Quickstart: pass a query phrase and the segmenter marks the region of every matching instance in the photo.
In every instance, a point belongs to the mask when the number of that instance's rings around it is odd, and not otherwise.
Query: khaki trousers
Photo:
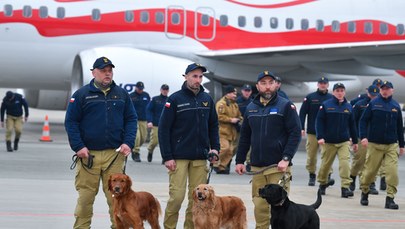
[[[114,149],[107,149],[109,150],[95,151],[90,151],[90,155],[94,155],[93,162],[93,167],[89,169],[83,165],[88,163],[87,159],[78,160],[76,167],[75,187],[79,196],[77,200],[77,203],[74,214],[75,218],[74,229],[90,229],[91,221],[93,214],[93,204],[96,196],[99,190],[100,182],[101,180],[104,194],[107,200],[107,203],[109,207],[110,219],[112,224],[111,228],[115,228],[113,216],[112,201],[111,194],[108,189],[108,181],[111,174],[119,173],[123,173],[123,169],[125,158],[122,154],[117,154]]]
[[[339,164],[339,173],[341,180],[341,188],[348,188],[352,180],[350,177],[350,145],[349,140],[345,142],[333,144],[331,143],[325,143],[322,148],[323,152],[321,154],[321,160],[322,160],[318,176],[318,182],[322,185],[327,184],[328,180],[328,175],[335,159],[336,155],[338,156]]]
[[[150,139],[148,147],[148,152],[154,153],[153,152],[154,150],[158,144],[158,128],[157,126],[153,126],[153,127],[150,133]]]
[[[352,163],[351,166],[350,175],[354,177],[360,174],[362,171],[364,167],[365,159],[366,161],[367,148],[363,146],[360,144],[358,144],[358,151],[353,153]],[[359,142],[361,141],[360,139]]]
[[[393,198],[397,192],[397,187],[399,182],[398,175],[398,143],[390,144],[381,144],[369,143],[367,149],[367,153],[366,160],[363,172],[360,180],[361,182],[360,187],[363,193],[368,193],[370,183],[373,182],[376,175],[384,159],[385,161],[385,178],[387,186],[387,196]]]
[[[219,168],[219,170],[225,170],[232,159],[233,155],[234,157],[235,150],[237,146],[237,141],[234,141],[228,140],[224,138],[220,138],[220,145],[221,147],[219,156],[219,160],[215,166]]]
[[[193,229],[194,227],[192,219],[192,209],[193,203],[192,192],[199,184],[206,183],[207,181],[208,168],[206,160],[176,160],[176,167],[175,171],[169,171],[169,199],[165,210],[164,223],[164,229],[175,229],[177,225],[179,213],[181,206],[185,196],[187,185],[187,179],[188,181],[188,205],[186,211],[186,216],[184,224],[184,229]]]
[[[138,119],[137,127],[137,131],[135,140],[135,144],[133,149],[133,153],[138,153],[140,152],[140,148],[145,141],[146,141],[147,137],[147,122],[145,121],[139,121]]]
[[[279,171],[278,171],[277,167],[266,170],[260,174],[254,175],[252,179],[252,198],[254,205],[254,213],[256,224],[256,229],[268,229],[270,225],[270,219],[271,215],[270,210],[270,206],[265,199],[259,196],[259,189],[263,187],[268,184],[278,184],[283,177],[284,173]],[[286,174],[287,175],[287,179],[284,184],[284,189],[289,193],[290,189],[291,167],[288,167]],[[252,172],[257,171],[263,168],[252,166]]]
[[[315,134],[307,134],[306,148],[307,156],[306,168],[309,173],[312,174],[316,174],[317,159],[318,155],[319,148],[323,148],[318,144],[318,141]],[[333,172],[333,169],[331,167],[330,174]],[[321,149],[321,155],[323,151]]]
[[[11,138],[13,130],[14,128],[15,134],[15,139],[19,139],[21,135],[22,131],[23,122],[23,118],[22,116],[18,117],[9,115],[7,115],[6,120],[6,141],[11,141]]]

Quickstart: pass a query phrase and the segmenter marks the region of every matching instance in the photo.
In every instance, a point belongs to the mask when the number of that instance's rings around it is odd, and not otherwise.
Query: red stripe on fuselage
[[[240,5],[248,7],[257,8],[280,8],[292,6],[304,4],[311,2],[313,2],[316,0],[296,0],[282,3],[270,4],[265,5],[255,4],[246,3],[235,0],[226,0],[229,2]]]

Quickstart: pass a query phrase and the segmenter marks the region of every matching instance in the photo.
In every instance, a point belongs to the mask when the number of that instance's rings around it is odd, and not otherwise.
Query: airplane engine
[[[45,90],[29,89],[25,89],[24,88],[23,93],[27,102],[30,107],[34,108],[43,109],[60,110],[64,110],[66,109],[68,100],[70,96],[70,92],[68,91],[54,90]]]

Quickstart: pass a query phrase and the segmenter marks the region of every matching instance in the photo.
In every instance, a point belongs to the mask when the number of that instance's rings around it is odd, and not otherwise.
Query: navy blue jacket
[[[360,119],[360,139],[367,138],[369,142],[380,144],[387,144],[398,143],[400,148],[404,147],[404,141],[403,122],[401,109],[399,104],[395,100],[390,97],[386,99],[379,95],[371,101],[368,106],[363,113]]]
[[[204,90],[201,85],[199,93],[196,96],[192,91],[188,89],[185,82],[180,90],[170,96],[163,110],[159,123],[158,137],[161,154],[164,161],[175,159],[181,159],[194,160],[205,159],[210,149],[215,149],[219,152],[220,148],[219,137],[218,117],[216,112],[215,105],[212,99]]]
[[[316,133],[317,139],[324,139],[326,143],[341,143],[347,141],[351,138],[353,143],[357,144],[358,140],[356,124],[354,119],[354,115],[352,111],[352,106],[348,103],[346,99],[340,103],[337,98],[333,96],[333,98],[323,102],[317,115],[316,122]]]
[[[146,109],[147,122],[152,122],[154,127],[159,125],[159,120],[164,106],[168,98],[167,96],[164,96],[161,94],[158,96],[153,97],[151,101],[149,103]]]
[[[316,134],[315,126],[316,118],[319,108],[323,102],[333,97],[330,93],[326,92],[319,91],[319,89],[315,92],[311,93],[307,95],[303,102],[299,112],[299,115],[301,123],[302,130],[306,129],[305,128],[305,121],[307,115],[307,124],[306,133],[311,134]]]
[[[364,94],[359,94],[357,97],[350,101],[350,104],[353,106],[354,105],[359,101],[363,99],[368,98],[368,97],[367,93],[362,93]]]
[[[139,94],[135,91],[130,94],[130,96],[132,101],[138,117],[138,121],[145,121],[147,120],[146,109],[147,106],[150,101],[150,97],[148,93],[144,91],[140,94]]]
[[[65,123],[65,128],[67,132],[71,149],[76,152],[85,147],[91,150],[96,150],[113,149],[117,148],[124,143],[133,149],[137,128],[137,116],[130,98],[127,91],[118,86],[113,82],[107,95],[106,95],[99,89],[94,86],[94,78],[90,83],[77,90],[72,96],[66,112]]]
[[[260,95],[257,95],[253,101],[247,107],[241,129],[239,142],[236,160],[236,164],[244,164],[247,154],[251,146],[251,157],[250,161],[252,166],[263,167],[279,163],[285,155],[290,159],[290,164],[298,148],[301,138],[301,127],[298,115],[295,107],[292,102],[278,95],[278,92],[265,107],[260,101]]]
[[[243,116],[245,112],[246,108],[248,105],[253,99],[254,98],[248,97],[250,98],[246,99],[241,95],[237,97],[236,101],[238,105],[241,115]]]
[[[358,100],[353,106],[353,111],[356,124],[356,127],[360,128],[359,127],[359,121],[364,111],[367,107],[371,99],[367,96],[366,98]]]
[[[278,91],[278,95],[288,100],[290,100],[288,96],[283,90],[279,89]]]
[[[15,92],[13,96],[10,100],[5,97],[2,102],[0,110],[1,110],[1,122],[4,122],[4,115],[5,113],[12,116],[19,117],[23,115],[23,109],[22,109],[24,106],[24,113],[25,117],[29,117],[28,105],[26,101],[22,96],[21,94],[16,93]]]

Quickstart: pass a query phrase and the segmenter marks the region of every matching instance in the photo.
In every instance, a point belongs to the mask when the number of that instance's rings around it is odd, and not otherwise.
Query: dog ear
[[[281,190],[281,195],[283,200],[286,198],[288,193],[287,192],[284,188],[279,189]]]
[[[108,182],[108,190],[111,191],[112,191],[112,175],[110,175]]]
[[[192,196],[195,201],[198,199],[197,195],[197,191],[198,185],[197,187],[193,189]]]
[[[131,178],[127,175],[123,174],[125,178],[125,187],[123,193],[126,193],[130,191],[132,186],[132,182]]]

